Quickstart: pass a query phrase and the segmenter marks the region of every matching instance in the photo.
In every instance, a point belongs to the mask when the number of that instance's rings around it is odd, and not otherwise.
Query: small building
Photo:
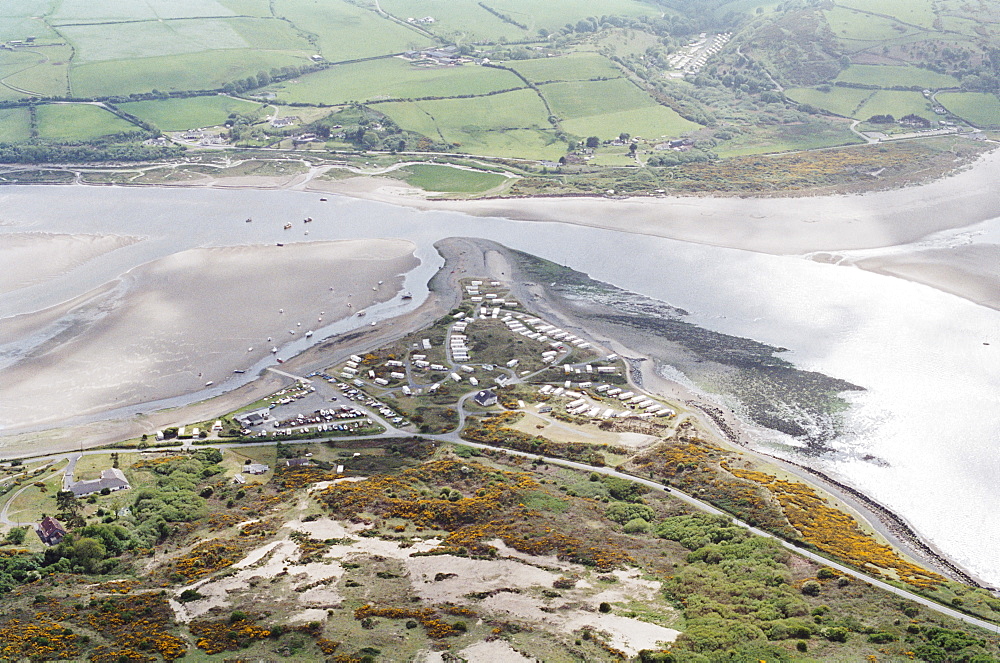
[[[498,400],[498,395],[492,390],[486,389],[477,392],[473,398],[478,405],[482,407],[489,407],[497,404]]]
[[[67,533],[67,531],[57,520],[50,516],[46,516],[42,520],[36,530],[39,537],[44,543],[51,546],[60,543]]]
[[[286,460],[286,467],[304,467],[311,466],[312,462],[306,458],[294,458]]]
[[[262,475],[269,471],[270,467],[266,464],[258,463],[249,463],[244,466],[244,470],[247,474],[256,475]]]
[[[247,428],[263,423],[269,418],[270,414],[269,408],[246,413],[236,416],[235,419],[242,427]]]
[[[130,484],[122,471],[117,468],[110,468],[102,471],[100,479],[74,482],[68,489],[77,497],[83,497],[102,492],[106,489],[110,492],[115,492],[122,490],[130,489]]]

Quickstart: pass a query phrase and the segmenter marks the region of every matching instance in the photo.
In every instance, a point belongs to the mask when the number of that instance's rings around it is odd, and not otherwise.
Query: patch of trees
[[[172,145],[145,145],[139,142],[100,142],[92,144],[50,144],[46,143],[0,144],[0,163],[83,163],[106,162],[137,162],[161,160],[178,157],[184,152],[184,148]],[[137,135],[130,135],[130,140],[149,137],[145,133]],[[120,134],[114,138],[125,139],[129,134]]]
[[[498,18],[502,21],[524,30],[528,30],[528,26],[515,20],[510,16],[495,9],[482,2],[476,3],[485,10]]]

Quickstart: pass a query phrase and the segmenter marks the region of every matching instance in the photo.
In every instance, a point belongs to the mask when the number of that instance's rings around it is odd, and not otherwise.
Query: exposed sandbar
[[[238,369],[247,369],[291,341],[301,339],[306,332],[353,315],[376,302],[392,299],[400,290],[403,275],[418,264],[412,243],[404,240],[371,239],[272,246],[246,246],[187,250],[133,269],[112,288],[104,287],[53,321],[46,310],[35,315],[48,318],[48,336],[21,359],[0,372],[0,425],[8,433],[131,405],[199,391],[210,381],[220,385]],[[18,326],[31,326],[31,321],[22,316]]]
[[[984,244],[941,249],[933,249],[861,259],[854,263],[857,267],[878,273],[918,282],[972,301],[981,305],[1000,310],[1000,245]]]
[[[3,235],[3,253],[5,265],[0,271],[0,294],[35,285],[65,273],[103,254],[137,242],[140,238],[112,235],[77,235],[50,233],[12,233]]]

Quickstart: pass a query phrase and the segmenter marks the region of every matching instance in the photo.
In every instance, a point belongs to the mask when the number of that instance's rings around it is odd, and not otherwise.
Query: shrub
[[[623,528],[624,532],[629,534],[648,533],[651,528],[650,523],[646,520],[642,518],[634,518],[625,524]]]
[[[817,578],[823,580],[836,578],[837,574],[831,567],[823,567],[819,569],[816,575]]]
[[[821,630],[821,635],[828,640],[832,642],[846,642],[848,638],[849,632],[845,627],[827,627]]]
[[[803,583],[801,590],[802,593],[809,596],[819,596],[821,589],[821,585],[816,581],[809,580]]]
[[[612,610],[612,606],[607,602],[601,602],[599,606],[599,611],[602,613],[610,613]]]

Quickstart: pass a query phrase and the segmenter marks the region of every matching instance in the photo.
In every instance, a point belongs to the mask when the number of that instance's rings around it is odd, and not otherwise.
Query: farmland
[[[837,76],[836,81],[889,88],[894,86],[930,88],[931,89],[957,87],[959,83],[958,79],[952,76],[910,66],[874,65],[851,65],[845,69]]]
[[[1000,101],[994,94],[976,93],[942,93],[937,97],[941,104],[951,112],[967,120],[974,125],[982,127],[995,127],[1000,126]]]
[[[455,66],[417,66],[399,58],[384,59],[344,65],[305,75],[294,80],[281,83],[270,88],[281,101],[321,104],[339,104],[395,99],[480,95],[500,90],[524,87],[524,83],[514,75],[504,70],[471,65]]]
[[[136,130],[135,125],[123,120],[104,109],[94,105],[76,104],[41,105],[37,110],[38,133],[41,138],[68,141],[85,141],[126,131]]]
[[[1000,21],[1000,12],[951,0],[890,0],[875,10],[860,0],[834,0],[823,4],[758,1],[667,3],[667,10],[646,0],[555,0],[543,3],[525,0],[154,0],[137,5],[120,0],[13,0],[0,8],[0,105],[22,105],[32,98],[41,119],[70,111],[45,109],[54,102],[106,101],[141,119],[145,127],[127,127],[103,112],[78,111],[66,127],[25,121],[23,112],[5,113],[0,137],[16,146],[37,140],[44,149],[13,148],[4,160],[73,159],[58,145],[100,140],[102,148],[85,153],[92,160],[177,156],[181,149],[169,143],[140,143],[160,131],[177,131],[234,121],[212,140],[236,149],[281,148],[338,159],[351,152],[382,153],[390,162],[402,154],[455,153],[501,162],[509,158],[564,162],[557,173],[544,164],[555,188],[571,183],[553,180],[590,168],[648,168],[856,143],[843,119],[915,115],[964,130],[995,125],[1000,61],[992,57],[1000,42],[985,25]],[[653,172],[625,180],[667,188]],[[683,139],[682,154],[662,152],[665,140]],[[925,89],[940,91],[941,109],[919,94]],[[277,115],[251,112],[266,103]],[[883,127],[889,136],[910,129]]]
[[[501,175],[428,164],[416,164],[405,167],[401,171],[407,183],[421,188],[427,191],[439,192],[478,193],[492,189],[505,182],[507,178]]]
[[[24,141],[30,138],[31,134],[31,121],[29,112],[27,108],[11,108],[9,109],[0,109],[0,143],[5,142],[15,142]]]
[[[156,126],[163,131],[178,131],[200,127],[216,126],[223,123],[231,113],[245,113],[261,108],[260,104],[221,95],[173,99],[143,101],[120,104],[120,109]]]

